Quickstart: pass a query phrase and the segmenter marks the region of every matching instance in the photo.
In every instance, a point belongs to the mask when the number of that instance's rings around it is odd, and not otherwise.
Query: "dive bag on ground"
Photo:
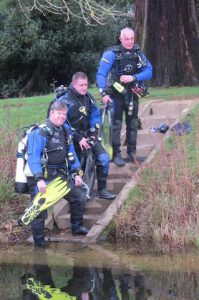
[[[27,150],[28,134],[32,131],[38,128],[44,128],[48,127],[44,124],[33,124],[28,127],[24,127],[24,128],[20,130],[20,134],[21,138],[20,142],[18,143],[17,156],[16,166],[15,185],[15,191],[16,193],[25,194],[29,192],[27,181],[27,177],[25,174],[25,168],[27,160]]]

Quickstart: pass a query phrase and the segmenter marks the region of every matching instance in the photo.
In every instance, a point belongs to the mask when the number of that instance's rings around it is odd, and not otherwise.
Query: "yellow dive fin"
[[[60,288],[51,287],[51,285],[45,285],[39,281],[35,279],[33,275],[30,275],[26,280],[25,285],[27,289],[31,291],[31,293],[35,295],[41,300],[51,299],[52,300],[75,300],[78,298],[71,296],[65,292],[62,292]]]
[[[70,190],[70,189],[67,184],[67,181],[62,179],[61,177],[58,177],[52,181],[48,184],[47,185],[46,191],[44,194],[38,193],[35,197],[30,207],[27,208],[24,213],[20,219],[20,223],[21,222],[25,225],[27,225],[31,223],[43,210],[45,210],[56,203],[58,201],[64,197]]]

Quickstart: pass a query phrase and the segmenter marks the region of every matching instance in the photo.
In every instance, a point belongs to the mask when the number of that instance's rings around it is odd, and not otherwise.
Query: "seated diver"
[[[74,235],[78,234],[83,235],[87,234],[89,230],[83,226],[83,217],[86,199],[86,194],[81,190],[82,180],[81,176],[82,172],[80,163],[76,155],[71,137],[69,125],[66,123],[67,107],[65,103],[55,101],[51,106],[50,110],[49,119],[46,120],[46,128],[38,128],[32,131],[28,136],[28,146],[27,153],[28,155],[27,164],[31,172],[27,178],[31,199],[33,200],[38,191],[42,194],[46,192],[46,186],[48,182],[60,176],[65,179],[66,179],[70,187],[69,193],[64,198],[70,203],[71,219],[71,224],[72,232]],[[31,228],[35,245],[41,247],[45,246],[45,236],[44,232],[45,224],[45,220],[47,217],[47,211],[45,210],[38,215],[31,223]],[[48,156],[45,169],[41,162],[44,150],[47,152]],[[73,161],[71,161],[71,153],[73,157]]]

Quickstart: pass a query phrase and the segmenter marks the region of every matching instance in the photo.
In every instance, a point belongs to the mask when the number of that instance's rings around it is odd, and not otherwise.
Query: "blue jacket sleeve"
[[[28,136],[28,147],[27,151],[28,157],[28,164],[32,173],[35,178],[42,178],[43,176],[42,168],[41,163],[41,159],[46,143],[46,137],[41,135],[40,134],[40,130],[38,129],[31,131],[30,134]]]
[[[110,50],[111,51],[106,51],[102,56],[101,61],[100,59],[98,70],[96,76],[97,84],[99,89],[100,88],[105,89],[106,87],[106,78],[109,72],[110,71],[115,60],[115,54],[114,52]]]
[[[93,105],[91,106],[90,119],[90,128],[92,128],[96,126],[96,124],[101,124],[101,117],[99,109],[95,106]]]

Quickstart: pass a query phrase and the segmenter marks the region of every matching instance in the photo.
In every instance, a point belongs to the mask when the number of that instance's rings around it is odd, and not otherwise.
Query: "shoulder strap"
[[[91,95],[88,91],[87,94],[87,95],[91,102],[91,103],[95,105],[96,103],[96,101],[92,94]]]
[[[36,127],[40,129],[40,131],[41,135],[46,136],[52,136],[53,134],[53,132],[51,128],[44,123],[45,124],[40,124]],[[34,129],[36,129],[35,127]]]
[[[136,52],[139,59],[139,63],[138,68],[143,67],[141,66],[145,66],[147,65],[147,61],[146,58],[140,48],[139,44],[135,44],[133,48],[134,51]]]
[[[140,48],[139,44],[134,44],[133,50],[136,51],[140,50]]]
[[[65,138],[66,136],[67,144],[69,145],[71,143],[72,139],[72,128],[70,133],[70,125],[64,124],[62,127],[64,132]]]
[[[120,53],[122,52],[121,43],[120,45],[116,45],[108,47],[104,52],[104,53],[108,51],[113,51],[115,53],[121,52]],[[141,50],[140,49],[140,48],[139,44],[134,44],[134,46],[132,50],[135,51]]]
[[[121,52],[121,46],[119,45],[114,45],[112,46],[111,46],[106,49],[105,49],[104,53],[108,52],[109,51],[114,51],[112,52],[117,53]]]
[[[30,127],[24,127],[23,130],[23,138],[27,136],[28,134],[34,130],[39,128],[40,129],[40,133],[43,135],[49,136],[53,134],[52,129],[44,123],[45,124],[41,124],[35,123],[37,124],[30,125]]]
[[[121,44],[119,45],[115,45],[107,48],[104,53],[108,51],[113,51],[115,54],[116,59],[115,63],[116,63],[122,59],[122,52],[124,51],[121,45]],[[146,60],[141,51],[140,48],[139,44],[134,44],[134,46],[132,50],[132,53],[135,52],[139,59],[140,66],[142,66],[146,65]]]

